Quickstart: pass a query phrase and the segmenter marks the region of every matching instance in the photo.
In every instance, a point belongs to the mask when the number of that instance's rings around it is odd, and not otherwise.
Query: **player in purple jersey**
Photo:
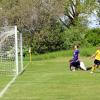
[[[72,71],[76,71],[74,70],[80,68],[80,66],[79,55],[80,51],[78,50],[79,46],[77,45],[75,45],[74,48],[73,58],[70,60],[70,70]]]

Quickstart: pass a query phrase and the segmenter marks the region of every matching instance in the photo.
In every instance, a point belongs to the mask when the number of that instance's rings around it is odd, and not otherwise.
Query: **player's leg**
[[[73,61],[71,62],[70,63],[70,69],[71,71],[75,71],[75,62]]]
[[[100,59],[98,63],[98,68],[100,68]]]
[[[77,69],[81,69],[80,66],[80,62],[79,59],[76,63],[76,67]]]
[[[92,67],[91,72],[89,73],[93,73],[95,70],[97,66],[95,63]]]
[[[94,60],[94,65],[92,66],[91,73],[93,73],[98,65],[98,60]]]
[[[73,66],[71,66],[71,71],[75,71],[76,68]]]

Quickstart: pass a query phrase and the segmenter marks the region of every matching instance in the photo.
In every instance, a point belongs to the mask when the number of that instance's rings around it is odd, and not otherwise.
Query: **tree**
[[[98,0],[99,6],[98,10],[97,15],[99,19],[98,18],[99,22],[99,26],[100,24],[100,0]]]
[[[93,12],[94,10],[95,8],[96,10],[96,1],[94,0],[66,0],[65,7],[64,15],[66,16],[67,21],[67,23],[69,19],[69,23],[66,24],[66,20],[64,23],[60,18],[60,22],[61,20],[65,26],[69,28],[72,24],[74,27],[77,23],[80,24],[78,23],[83,24],[82,22],[84,22],[81,20],[86,20],[87,16]]]
[[[44,50],[50,50],[47,48],[51,48],[53,49],[50,51],[55,50],[59,50],[59,47],[64,48],[62,47],[61,47],[63,41],[64,42],[61,38],[62,38],[63,34],[59,34],[62,33],[64,31],[63,27],[63,25],[65,26],[64,28],[69,28],[75,29],[75,27],[79,28],[75,34],[77,34],[77,36],[75,35],[77,38],[75,38],[75,42],[78,37],[78,39],[85,34],[84,33],[83,31],[82,36],[79,32],[78,34],[76,33],[81,31],[81,29],[80,27],[86,26],[87,22],[86,20],[88,15],[95,9],[96,9],[96,4],[95,0],[1,0],[0,3],[2,10],[0,10],[0,24],[1,26],[4,25],[4,22],[8,22],[8,25],[16,25],[18,26],[18,30],[23,33],[29,33],[28,35],[24,34],[26,39],[28,39],[30,46],[32,45],[34,47],[33,43],[34,41],[35,36],[40,37],[38,38],[43,37],[41,41],[37,38],[35,39],[38,41],[35,41],[36,45],[35,45],[37,49],[37,42],[38,43],[44,42],[44,44],[40,45],[41,48],[45,45],[46,45],[46,49]],[[65,16],[65,20],[63,21],[61,17]],[[44,38],[47,37],[46,41],[44,41]],[[70,30],[67,30],[66,33],[67,33],[67,31],[70,33]],[[61,25],[61,27],[58,26]],[[50,42],[51,40],[52,42],[52,43]],[[39,51],[40,49],[40,48],[38,49]],[[74,28],[72,27],[75,26]],[[73,32],[72,29],[71,31]],[[55,37],[56,39],[53,38]],[[60,46],[57,45],[59,44]],[[62,26],[62,22],[63,24]],[[55,44],[54,42],[55,40]],[[53,48],[51,47],[55,47]],[[74,40],[74,37],[73,38]]]
[[[99,45],[100,43],[100,28],[96,28],[98,29],[92,29],[87,31],[87,35],[84,37],[87,39],[88,43],[89,43],[93,46]]]
[[[40,33],[36,33],[34,34],[33,45],[33,51],[39,53],[43,53],[50,52],[54,51],[61,50],[64,48],[63,45],[64,41],[63,37],[63,33],[61,24],[54,19],[52,19],[53,21],[53,25],[46,27],[39,32]]]

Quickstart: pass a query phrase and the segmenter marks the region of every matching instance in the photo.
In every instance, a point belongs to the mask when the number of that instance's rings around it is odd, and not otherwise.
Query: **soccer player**
[[[69,61],[70,63],[70,69],[71,71],[75,71],[76,68],[77,70],[80,66],[79,55],[80,52],[78,48],[80,47],[77,45],[75,45],[74,48],[73,58]]]
[[[90,73],[93,73],[96,67],[98,68],[100,65],[100,46],[99,46],[97,51],[96,52],[92,57],[93,58],[95,58],[94,63],[94,65],[93,65]]]

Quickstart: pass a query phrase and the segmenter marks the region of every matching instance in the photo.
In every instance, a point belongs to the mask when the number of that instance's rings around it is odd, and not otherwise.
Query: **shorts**
[[[96,65],[100,65],[100,60],[96,60],[95,58],[94,63]]]
[[[80,65],[80,61],[73,61],[70,63],[70,67],[71,66],[78,68]]]

